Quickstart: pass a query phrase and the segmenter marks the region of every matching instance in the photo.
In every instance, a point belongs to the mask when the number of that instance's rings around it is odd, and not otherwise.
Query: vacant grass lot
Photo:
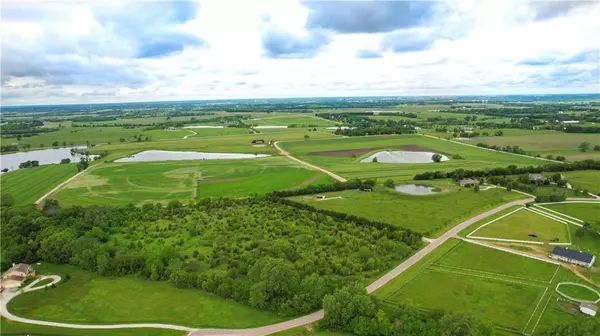
[[[279,113],[274,113],[269,116],[264,117],[256,118],[256,120],[251,119],[247,120],[244,120],[245,123],[250,125],[267,126],[279,126],[302,125],[310,125],[318,127],[321,126],[335,126],[336,122],[323,119],[315,117],[311,114],[301,114]]]
[[[593,222],[600,222],[600,202],[595,203],[572,203],[552,204],[548,204],[542,206],[544,207],[553,210],[584,221]]]
[[[44,326],[22,323],[8,320],[2,317],[1,320],[1,327],[2,325],[1,335],[30,335],[65,336],[69,335],[79,336],[83,335],[90,336],[182,336],[186,333],[178,331],[163,329],[138,328],[126,329],[108,329],[104,330],[100,329],[96,330],[92,329],[80,329],[64,328]]]
[[[519,240],[537,242],[549,242],[553,239],[558,238],[558,242],[565,243],[570,241],[569,233],[567,225],[548,218],[525,209],[523,209],[485,226],[480,228],[471,235],[481,237]],[[537,238],[528,236],[531,233],[536,234]]]
[[[363,192],[355,190],[327,193],[329,200],[319,201],[310,196],[297,196],[292,198],[293,200],[311,205],[321,209],[326,209],[350,214],[378,221],[386,222],[397,226],[411,229],[434,237],[438,236],[449,227],[480,213],[512,200],[521,199],[524,195],[498,188],[482,191],[476,193],[469,189],[458,188],[449,180],[427,181],[433,185],[440,187],[446,191],[435,195],[417,196],[396,192],[387,188],[379,187],[373,192]]]
[[[309,162],[330,170],[346,178],[359,177],[363,178],[378,177],[391,177],[397,180],[412,180],[415,174],[425,171],[447,171],[460,168],[477,169],[496,167],[504,167],[511,164],[522,165],[538,165],[546,162],[537,159],[517,156],[495,151],[491,151],[418,135],[397,135],[395,136],[370,136],[290,142],[285,142],[280,145],[293,155]],[[448,155],[458,154],[464,158],[438,163],[407,164],[399,163],[359,163],[362,158],[367,156],[370,152],[380,151],[374,148],[398,149],[402,146],[417,146]],[[353,157],[351,153],[336,156],[331,154],[321,155],[314,153],[355,149],[371,149],[366,153]]]
[[[0,192],[10,194],[13,198],[15,205],[23,205],[32,204],[47,192],[68,178],[76,174],[77,170],[74,164],[52,164],[32,168],[20,169],[0,175]]]
[[[248,129],[244,128],[236,128],[230,127],[226,128],[184,128],[180,130],[187,131],[188,139],[192,137],[206,137],[215,136],[238,135],[249,134],[253,133]],[[197,133],[195,136],[193,132]],[[192,124],[187,126],[193,126]]]
[[[245,328],[260,326],[280,322],[281,318],[271,313],[256,310],[233,301],[220,298],[196,289],[179,289],[168,283],[146,280],[134,277],[102,277],[69,265],[43,265],[37,269],[40,274],[70,274],[72,278],[68,282],[58,285],[57,288],[26,293],[18,296],[9,303],[8,310],[15,315],[35,319],[70,323],[89,324],[152,323],[174,324],[192,327]]]
[[[589,171],[582,171],[566,172],[562,173],[574,188],[581,188],[593,193],[600,195],[600,171],[591,170]]]
[[[280,156],[254,159],[232,160],[207,160],[129,163],[113,163],[93,168],[67,185],[54,198],[64,205],[113,205],[133,203],[164,202],[171,200],[184,201],[209,197],[243,197],[283,189],[293,188],[305,182],[310,183],[312,178],[319,179],[320,173],[300,167]]]

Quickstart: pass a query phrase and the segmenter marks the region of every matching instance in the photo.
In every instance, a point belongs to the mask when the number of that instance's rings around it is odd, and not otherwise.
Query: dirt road
[[[334,179],[341,182],[345,182],[348,181],[344,178],[334,173],[317,166],[301,160],[296,158],[292,156],[286,151],[282,149],[279,145],[279,142],[275,142],[274,145],[279,151],[279,152],[287,158],[293,161],[297,162],[314,170],[320,171],[327,174]]]

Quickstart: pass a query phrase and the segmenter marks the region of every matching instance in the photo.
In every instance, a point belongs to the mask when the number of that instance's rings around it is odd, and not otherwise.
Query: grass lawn
[[[593,301],[599,300],[600,298],[597,294],[590,290],[586,288],[579,286],[568,284],[563,284],[559,286],[558,290],[566,295],[580,300]]]
[[[411,301],[414,305],[427,309],[439,308],[448,311],[469,313],[477,319],[490,321],[496,325],[519,330],[525,326],[544,290],[543,288],[517,283],[511,283],[491,278],[482,278],[431,270],[426,270],[400,290],[386,299],[387,301],[407,303]]]
[[[454,170],[460,168],[478,169],[496,167],[505,167],[511,164],[521,165],[538,165],[547,162],[538,159],[517,156],[508,154],[426,137],[419,135],[392,135],[388,136],[377,136],[355,137],[289,142],[281,143],[282,147],[295,156],[314,164],[330,170],[346,178],[358,177],[362,178],[381,177],[389,177],[398,180],[412,180],[415,174],[422,172],[435,170],[444,171]],[[417,164],[395,163],[360,163],[361,159],[374,152],[387,149],[402,149],[403,146],[418,147],[450,156],[457,153],[464,159],[451,160],[439,163],[423,163]]]
[[[32,168],[20,169],[0,175],[0,191],[11,195],[15,205],[23,205],[32,204],[47,192],[78,172],[74,164],[52,164]]]
[[[245,128],[240,128],[227,127],[223,128],[183,128],[180,130],[187,132],[188,138],[195,137],[223,136],[230,135],[241,135],[250,134],[251,132],[250,130]],[[195,136],[192,132],[196,132]],[[189,126],[194,126],[192,125],[186,125]]]
[[[527,151],[543,151],[550,154],[552,150],[576,150],[581,142],[589,142],[593,144],[600,144],[597,134],[566,133],[557,131],[553,132],[536,132],[534,133],[508,136],[480,137],[473,138],[472,143],[483,142],[490,145],[506,146],[507,145],[517,145]]]
[[[581,220],[589,222],[600,222],[600,202],[592,204],[593,203],[576,203],[548,204],[542,206],[549,209],[550,209]]]
[[[590,192],[595,193],[600,195],[600,171],[594,170],[589,170],[587,171],[580,171],[566,172],[562,173],[574,188],[581,188]]]
[[[315,330],[313,326],[308,325],[306,326],[302,326],[275,333],[269,335],[273,336],[352,336],[352,334],[344,332],[334,331]]]
[[[523,257],[513,254],[474,244],[466,243],[460,243],[435,263],[435,264],[453,267],[459,269],[467,269],[500,274],[506,276],[512,276],[524,279],[547,282],[554,276],[558,266],[548,263],[541,262],[537,260]],[[493,259],[493,263],[489,262]]]
[[[50,278],[46,278],[48,279],[43,279],[37,282],[34,287],[40,287],[50,283],[54,280]]]
[[[472,236],[493,238],[508,239],[537,242],[549,242],[555,238],[559,238],[558,242],[565,243],[570,241],[569,233],[567,225],[548,218],[525,209],[522,209],[508,216],[498,220],[490,224],[480,228],[472,234]],[[531,233],[537,234],[537,238],[528,236]]]
[[[67,282],[49,290],[44,289],[20,295],[11,301],[8,306],[9,311],[18,316],[35,319],[62,322],[86,324],[155,323],[176,324],[190,327],[247,328],[261,326],[281,322],[281,318],[272,313],[257,310],[230,300],[223,299],[196,289],[180,289],[166,282],[151,281],[135,277],[102,277],[75,267],[64,265],[43,265],[36,267],[39,274],[70,274],[72,278]]]
[[[8,320],[2,317],[1,322],[1,328],[0,335],[46,335],[65,336],[69,335],[104,336],[182,336],[187,333],[184,332],[162,329],[139,328],[129,329],[109,329],[103,330],[62,328],[36,325],[17,322]]]
[[[318,127],[321,126],[335,126],[336,122],[323,119],[315,117],[311,114],[305,113],[301,114],[279,113],[274,113],[269,116],[261,117],[257,118],[257,120],[244,120],[245,123],[250,125],[267,126],[272,126],[309,125]]]
[[[283,189],[293,188],[304,183],[311,183],[313,178],[323,180],[318,172],[304,168],[280,156],[263,158],[235,160],[202,160],[135,163],[112,163],[93,168],[67,185],[54,198],[64,205],[112,205],[151,202],[163,202],[171,200],[189,200],[210,197],[243,197]]]
[[[321,209],[326,209],[350,214],[414,230],[432,236],[438,236],[449,227],[480,213],[512,200],[521,199],[524,195],[498,188],[482,191],[476,193],[469,189],[459,188],[449,180],[438,180],[426,182],[447,191],[434,195],[418,196],[401,193],[382,187],[378,187],[372,192],[363,192],[354,190],[326,193],[329,200],[319,201],[310,196],[300,196],[292,197],[293,200],[311,205]],[[342,197],[336,200],[335,197]]]

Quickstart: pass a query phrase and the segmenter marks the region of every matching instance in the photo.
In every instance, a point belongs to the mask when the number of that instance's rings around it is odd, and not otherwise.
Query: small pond
[[[147,150],[128,157],[118,159],[113,162],[152,162],[169,161],[192,160],[203,160],[226,159],[248,159],[262,157],[267,157],[270,155],[262,154],[256,154],[222,153],[191,152],[176,151]]]
[[[373,158],[376,157],[378,162],[385,163],[433,163],[432,156],[436,153],[430,152],[424,152],[402,151],[383,151],[374,154],[360,161],[364,163],[369,162],[373,162]],[[441,161],[445,161],[449,160],[447,156],[443,155]]]
[[[265,125],[261,126],[255,126],[251,128],[258,129],[284,129],[289,127],[287,126],[282,126],[268,125]]]
[[[33,151],[19,152],[8,154],[4,154],[0,156],[0,169],[4,169],[6,168],[10,171],[18,169],[20,163],[30,160],[38,160],[40,165],[43,165],[60,163],[62,159],[69,158],[73,162],[79,162],[81,157],[85,157],[85,155],[77,154],[71,155],[71,148],[51,148],[53,149],[35,150]],[[88,158],[92,160],[98,156],[96,155],[90,155]],[[86,148],[84,145],[79,147],[72,147],[74,148],[81,149]]]
[[[182,128],[187,129],[220,129],[224,128],[224,126],[220,126],[202,125],[195,125],[193,126],[186,126]]]
[[[425,185],[409,184],[405,184],[403,185],[399,185],[395,186],[395,190],[398,192],[414,195],[429,195],[436,194],[440,192],[440,189],[438,188]]]

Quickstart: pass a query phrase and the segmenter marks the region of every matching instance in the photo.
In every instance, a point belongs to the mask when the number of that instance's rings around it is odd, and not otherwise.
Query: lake
[[[429,186],[425,185],[409,184],[406,184],[402,185],[397,185],[394,189],[398,192],[405,193],[413,195],[429,195],[439,193],[439,188]]]
[[[113,162],[149,162],[170,161],[193,160],[203,160],[226,159],[250,159],[271,156],[266,154],[257,154],[259,155],[251,154],[229,153],[217,153],[195,152],[173,151],[151,150],[147,150],[128,157],[118,159]]]
[[[79,162],[81,158],[86,156],[79,154],[71,155],[70,148],[54,148],[50,149],[38,150],[23,152],[19,152],[8,154],[4,154],[0,156],[0,169],[8,168],[10,171],[18,169],[20,163],[30,160],[38,160],[40,165],[43,165],[60,163],[62,159],[70,158],[72,162]],[[98,155],[90,155],[89,157],[92,161]],[[86,148],[84,145],[79,147],[72,147],[80,149]]]
[[[374,154],[360,161],[361,162],[365,163],[373,161],[373,158],[377,157],[377,161],[381,163],[433,163],[432,156],[436,153],[430,152],[423,152],[401,151],[383,151]],[[442,155],[441,161],[445,161],[449,160],[448,156]]]

